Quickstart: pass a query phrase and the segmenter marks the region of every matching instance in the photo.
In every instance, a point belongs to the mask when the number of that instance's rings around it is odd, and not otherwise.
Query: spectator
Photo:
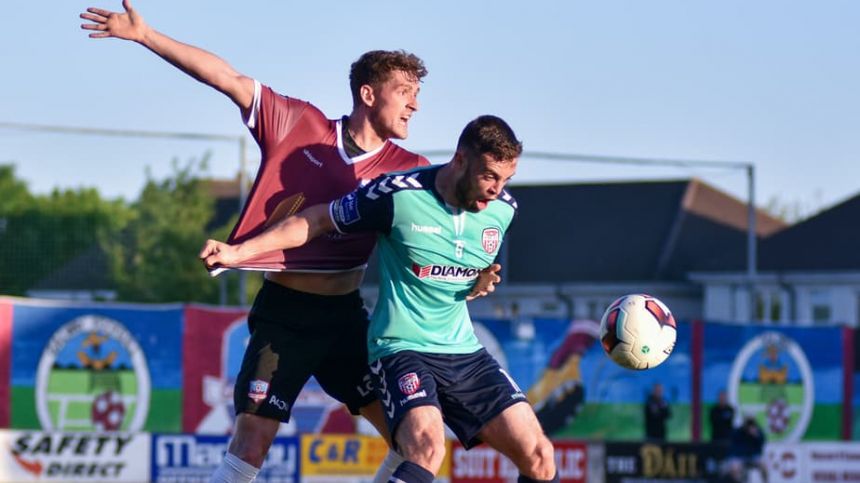
[[[718,402],[715,406],[711,408],[710,414],[711,438],[712,442],[723,442],[727,443],[731,440],[733,428],[733,423],[735,412],[734,408],[729,404],[727,394],[725,390],[720,390]]]
[[[668,403],[663,396],[663,385],[655,382],[645,404],[645,431],[646,439],[653,441],[665,441],[666,437],[666,422],[671,416],[671,410]]]
[[[739,483],[746,480],[746,472],[750,469],[758,469],[762,477],[762,481],[767,482],[767,471],[763,456],[765,437],[764,432],[753,415],[746,415],[741,426],[732,432],[729,454],[726,463],[731,480]]]

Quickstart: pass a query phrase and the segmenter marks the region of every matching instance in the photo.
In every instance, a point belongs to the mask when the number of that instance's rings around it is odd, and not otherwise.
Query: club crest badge
[[[482,235],[482,247],[486,253],[491,254],[495,253],[498,249],[500,244],[500,230],[497,228],[484,228]]]
[[[256,402],[258,402],[266,398],[269,386],[268,382],[261,380],[254,380],[250,382],[248,397]]]
[[[420,380],[417,374],[413,372],[405,374],[398,379],[398,385],[400,390],[403,394],[408,396],[414,394],[419,390],[420,386]]]

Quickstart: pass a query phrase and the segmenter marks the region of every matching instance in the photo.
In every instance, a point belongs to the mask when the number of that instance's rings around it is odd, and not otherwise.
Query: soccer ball
[[[600,329],[600,341],[605,351],[613,361],[625,368],[643,370],[655,367],[664,361],[672,352],[676,339],[676,322],[669,309],[657,298],[643,294],[629,294],[616,300],[606,310],[601,320]]]
[[[125,406],[120,395],[113,391],[108,391],[101,394],[94,399],[91,411],[91,416],[93,425],[97,431],[116,431],[120,429],[125,415]]]

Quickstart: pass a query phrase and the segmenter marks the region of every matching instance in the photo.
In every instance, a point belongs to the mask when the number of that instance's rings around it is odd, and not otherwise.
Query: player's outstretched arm
[[[137,42],[192,77],[212,87],[225,94],[247,114],[253,100],[254,90],[254,83],[252,79],[237,72],[223,59],[205,50],[179,42],[151,28],[131,5],[130,0],[123,0],[123,12],[115,12],[93,7],[87,8],[87,12],[80,14],[81,18],[90,22],[81,25],[82,29],[91,31],[89,38],[115,38]]]
[[[501,268],[501,264],[493,264],[479,272],[479,276],[474,285],[472,290],[466,298],[466,301],[470,301],[483,296],[487,296],[495,290],[495,284],[499,283],[502,280],[498,274]]]
[[[325,203],[312,206],[295,215],[286,218],[272,225],[264,232],[239,244],[231,245],[215,240],[207,240],[200,252],[199,257],[209,269],[220,267],[231,267],[238,266],[260,254],[276,250],[283,250],[301,246],[321,234],[333,231],[335,227],[329,215],[329,204]]]

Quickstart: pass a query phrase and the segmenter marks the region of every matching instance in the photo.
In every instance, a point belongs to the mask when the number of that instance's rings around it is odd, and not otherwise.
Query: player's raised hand
[[[237,263],[241,262],[238,247],[227,244],[213,239],[209,239],[205,243],[198,256],[208,269],[223,267],[229,267]]]
[[[495,285],[501,281],[501,278],[498,273],[502,266],[498,264],[493,264],[479,272],[479,276],[472,289],[472,290],[466,298],[466,301],[470,301],[480,297],[485,296],[491,293],[495,290]]]
[[[93,7],[87,8],[87,12],[80,14],[80,18],[93,22],[80,25],[82,29],[95,31],[89,34],[89,38],[117,38],[139,42],[143,41],[146,32],[147,26],[142,17],[133,9],[129,0],[123,0],[122,6],[125,12],[115,12]]]

